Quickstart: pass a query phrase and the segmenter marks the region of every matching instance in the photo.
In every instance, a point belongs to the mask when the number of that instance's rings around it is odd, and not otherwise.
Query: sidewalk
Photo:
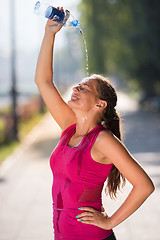
[[[32,131],[26,138],[21,145],[11,156],[4,161],[0,168],[0,240],[49,240],[53,239],[52,221],[52,201],[51,197],[52,175],[49,164],[49,156],[56,145],[60,136],[60,129],[50,115],[46,114],[42,120]],[[123,223],[114,229],[119,240],[158,240],[160,235],[160,230],[159,226],[160,218],[160,206],[159,202],[160,194],[160,180],[159,176],[160,170],[160,129],[159,118],[156,114],[152,114],[147,112],[140,112],[135,103],[123,94],[119,94],[119,104],[118,108],[121,114],[124,126],[125,136],[125,144],[134,157],[137,159],[153,180],[157,189],[152,195],[137,212]],[[106,198],[103,190],[103,197],[104,205],[109,215],[115,211],[124,200],[131,188],[128,182],[123,192],[116,201]]]
[[[51,194],[52,176],[49,164],[49,156],[56,145],[60,130],[49,114],[47,114],[39,124],[32,131],[26,138],[19,148],[4,162],[0,169],[0,240],[47,240],[52,239],[52,203]]]

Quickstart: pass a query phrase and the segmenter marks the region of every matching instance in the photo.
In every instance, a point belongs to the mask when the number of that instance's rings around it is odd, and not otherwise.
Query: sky
[[[38,16],[33,12],[34,6],[37,1],[35,0],[0,0],[0,30],[1,34],[0,43],[0,56],[8,56],[9,52],[11,38],[10,37],[10,24],[12,17],[12,13],[10,7],[10,1],[15,1],[15,15],[16,37],[16,48],[23,50],[31,51],[39,46],[43,36],[46,19],[42,17]],[[77,7],[80,0],[44,0],[48,3],[53,6],[63,6],[71,11],[76,18],[80,16]],[[63,33],[59,34],[63,36]],[[56,42],[61,42],[60,40]],[[59,38],[62,39],[62,36]]]
[[[34,78],[37,59],[44,33],[45,25],[47,19],[39,16],[34,13],[34,6],[37,1],[36,0],[0,0],[0,35],[1,33],[0,42],[0,102],[4,104],[6,100],[3,95],[10,92],[11,87],[12,83],[11,70],[11,47],[13,44],[11,38],[11,27],[13,12],[12,14],[13,9],[11,9],[10,5],[11,1],[15,6],[15,28],[16,68],[16,75],[17,89],[21,92],[25,91],[31,92],[29,91],[37,92],[37,88],[34,82]],[[55,7],[60,6],[64,6],[64,9],[68,9],[76,19],[79,19],[80,13],[77,6],[81,0],[44,0],[49,4]],[[55,52],[63,48],[67,48],[68,41],[65,33],[68,33],[69,29],[64,28],[56,35]]]

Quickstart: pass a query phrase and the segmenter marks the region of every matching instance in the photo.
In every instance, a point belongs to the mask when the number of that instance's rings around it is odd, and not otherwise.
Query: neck
[[[76,114],[77,122],[75,136],[83,136],[87,134],[89,132],[96,126],[99,124],[97,123],[99,122],[95,121],[92,120],[96,118],[92,116],[90,116],[87,114]]]

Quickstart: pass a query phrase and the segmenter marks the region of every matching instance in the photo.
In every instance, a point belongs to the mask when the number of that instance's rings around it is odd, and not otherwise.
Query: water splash
[[[87,44],[85,39],[84,34],[81,28],[79,26],[78,28],[82,36],[83,41],[85,49],[86,62],[86,66],[87,76],[89,76],[89,74],[88,69],[89,71],[88,64],[88,57]]]

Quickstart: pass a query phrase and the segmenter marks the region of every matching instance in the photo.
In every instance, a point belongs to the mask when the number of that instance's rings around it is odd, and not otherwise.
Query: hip
[[[57,211],[57,214],[54,214],[53,221],[54,228],[55,238],[56,239],[79,240],[83,239],[92,240],[97,240],[104,239],[112,234],[113,231],[111,230],[105,230],[96,226],[82,223],[78,221],[77,220],[75,216],[72,216],[66,212],[65,211],[61,212],[59,210],[59,214]]]

